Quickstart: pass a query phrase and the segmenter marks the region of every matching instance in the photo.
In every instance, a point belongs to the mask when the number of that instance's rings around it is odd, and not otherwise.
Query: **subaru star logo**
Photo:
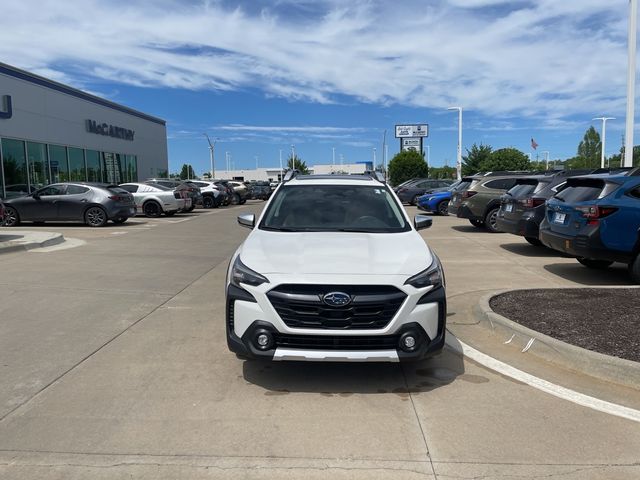
[[[351,297],[347,294],[342,292],[331,292],[321,297],[324,303],[330,306],[337,307],[344,306],[348,305],[352,301]]]

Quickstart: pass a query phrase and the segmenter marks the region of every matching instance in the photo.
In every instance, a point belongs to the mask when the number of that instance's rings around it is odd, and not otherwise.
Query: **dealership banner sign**
[[[395,138],[422,138],[428,136],[428,124],[417,124],[415,125],[395,125]]]
[[[125,140],[133,141],[135,132],[133,130],[120,127],[103,123],[99,123],[93,120],[87,119],[86,122],[86,128],[88,132],[96,134],[108,136]]]

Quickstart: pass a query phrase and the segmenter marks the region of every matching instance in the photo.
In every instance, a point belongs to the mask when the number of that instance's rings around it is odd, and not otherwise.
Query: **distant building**
[[[46,184],[64,181],[87,181],[116,183],[146,179],[168,171],[166,124],[164,120],[5,64],[0,63],[0,196],[9,197],[28,193]]]
[[[234,179],[244,181],[254,180],[267,181],[280,181],[282,172],[278,167],[273,168],[244,169],[236,170],[222,170],[216,169],[216,177],[219,179]],[[314,165],[308,168],[311,174],[329,174],[338,173],[359,174],[372,169],[372,162],[358,162],[358,163],[338,165],[325,164]]]

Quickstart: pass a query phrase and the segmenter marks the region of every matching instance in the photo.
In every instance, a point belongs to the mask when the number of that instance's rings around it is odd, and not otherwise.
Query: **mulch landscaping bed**
[[[491,308],[497,313],[531,329],[568,343],[600,353],[634,361],[640,362],[640,289],[609,289],[588,288],[584,289],[545,289],[508,292],[494,297],[490,301]]]

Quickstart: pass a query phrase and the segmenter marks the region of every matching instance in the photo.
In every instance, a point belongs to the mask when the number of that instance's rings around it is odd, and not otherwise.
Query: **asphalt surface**
[[[224,278],[228,260],[248,231],[236,225],[236,214],[260,211],[262,201],[245,205],[153,220],[141,219],[101,229],[73,226],[19,227],[62,232],[66,238],[77,239],[72,248],[2,254],[0,263],[0,479],[205,478],[459,479],[486,478],[640,479],[640,425],[553,397],[446,351],[436,359],[417,364],[397,365],[291,364],[243,362],[227,351],[224,334]],[[534,248],[514,236],[486,234],[455,218],[434,217],[434,226],[423,234],[442,259],[447,275],[451,331],[469,334],[474,329],[467,309],[486,290],[514,287],[620,284],[628,283],[623,267],[595,274],[571,260]],[[545,366],[548,377],[564,378],[564,374]]]

